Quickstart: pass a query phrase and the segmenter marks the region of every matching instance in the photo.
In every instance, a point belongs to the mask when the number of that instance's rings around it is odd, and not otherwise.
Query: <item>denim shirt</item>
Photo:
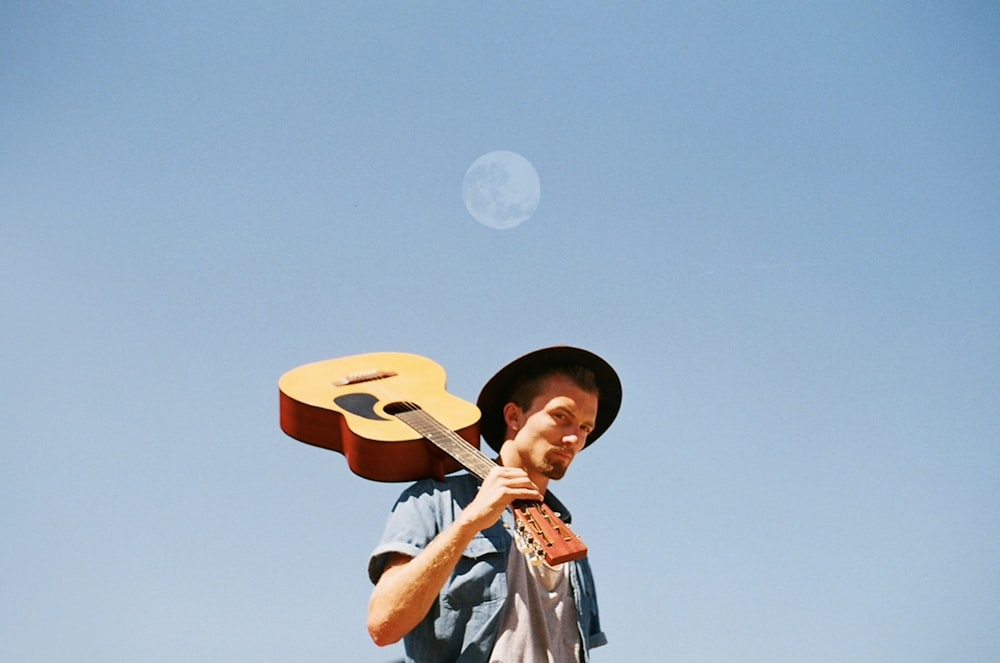
[[[498,633],[507,596],[506,570],[508,555],[518,554],[508,528],[513,528],[513,516],[506,511],[503,519],[477,535],[467,547],[455,570],[442,589],[438,599],[422,622],[403,638],[408,663],[487,663]],[[446,477],[443,483],[429,479],[417,482],[402,493],[389,517],[381,540],[372,553],[369,563],[369,575],[373,583],[377,583],[390,556],[395,552],[414,557],[440,532],[452,524],[458,513],[475,498],[480,481],[469,473]],[[570,563],[570,577],[584,652],[584,661],[589,660],[589,648],[606,644],[607,640],[600,628],[594,581],[588,560],[584,559]],[[565,507],[552,505],[569,522]]]

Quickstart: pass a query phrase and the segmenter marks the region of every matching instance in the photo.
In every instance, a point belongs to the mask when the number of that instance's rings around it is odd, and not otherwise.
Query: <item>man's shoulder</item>
[[[432,478],[422,479],[409,486],[403,493],[401,499],[424,496],[430,496],[439,499],[449,498],[462,502],[475,496],[481,481],[475,476],[464,472],[446,476],[441,480]]]

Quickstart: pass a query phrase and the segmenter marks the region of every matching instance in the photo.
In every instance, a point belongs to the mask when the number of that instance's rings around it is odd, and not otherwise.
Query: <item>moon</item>
[[[531,163],[521,155],[510,151],[493,151],[481,156],[473,162],[466,172],[463,183],[463,199],[468,212],[481,224],[497,229],[508,229],[516,227],[532,216],[540,202],[540,182],[537,172]]]

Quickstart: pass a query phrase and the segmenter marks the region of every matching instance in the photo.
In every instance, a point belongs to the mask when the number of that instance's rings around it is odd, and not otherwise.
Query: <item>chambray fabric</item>
[[[509,553],[520,554],[514,547],[509,528],[513,528],[513,517],[508,511],[500,522],[478,534],[466,549],[453,574],[442,589],[439,599],[421,623],[403,639],[408,663],[487,663],[496,637],[507,596],[506,566]],[[457,515],[475,497],[480,481],[471,474],[447,476],[443,482],[427,479],[415,483],[402,493],[388,518],[384,532],[369,561],[369,576],[374,584],[378,581],[392,552],[415,557],[441,531],[451,525]],[[571,563],[570,577],[584,649],[584,661],[588,660],[588,650],[607,643],[606,635],[601,631],[593,577],[588,560],[584,559]],[[552,506],[568,521],[568,515],[560,503]]]

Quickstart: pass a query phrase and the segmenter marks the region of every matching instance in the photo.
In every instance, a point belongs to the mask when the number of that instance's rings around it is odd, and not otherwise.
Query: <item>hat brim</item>
[[[480,427],[481,435],[492,449],[499,451],[506,438],[506,423],[503,416],[503,408],[507,403],[515,383],[524,375],[537,373],[549,368],[576,364],[589,369],[594,373],[599,391],[598,411],[593,431],[588,435],[585,447],[594,443],[609,427],[617,415],[621,404],[622,392],[621,382],[615,370],[603,359],[590,351],[568,346],[555,346],[534,351],[511,362],[494,375],[483,388],[476,402],[481,412]]]

